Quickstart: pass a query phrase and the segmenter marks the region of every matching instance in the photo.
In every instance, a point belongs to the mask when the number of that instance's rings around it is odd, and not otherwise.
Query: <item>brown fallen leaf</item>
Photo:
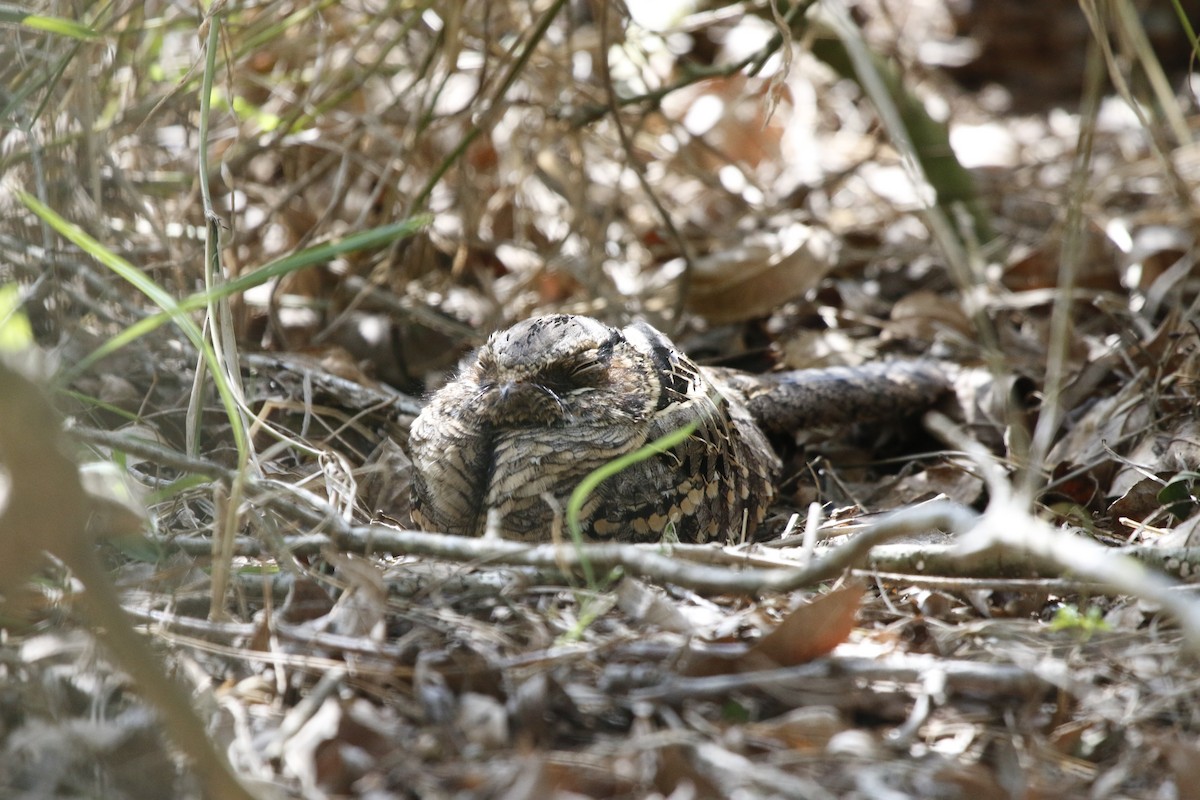
[[[841,711],[831,706],[802,706],[788,711],[776,717],[747,725],[747,734],[761,740],[775,740],[795,750],[820,753],[834,736],[850,728]]]
[[[835,264],[834,245],[828,233],[796,223],[776,232],[759,234],[724,250],[695,260],[687,301],[689,309],[716,324],[740,321],[764,315],[785,301],[802,295],[816,286]]]
[[[1162,475],[1155,475],[1146,477],[1131,486],[1108,507],[1108,514],[1114,518],[1124,518],[1138,522],[1145,521],[1163,508],[1163,504],[1159,499],[1159,495],[1170,475],[1164,472]]]
[[[1063,235],[1061,224],[1055,224],[1034,248],[1020,248],[1006,266],[1002,278],[1003,285],[1015,292],[1055,288],[1059,281],[1059,257]],[[1089,220],[1082,232],[1083,255],[1079,258],[1080,270],[1076,277],[1076,287],[1115,292],[1123,291],[1120,282],[1122,254],[1100,225]]]
[[[678,796],[680,787],[688,787],[687,791],[698,797],[719,797],[724,794],[712,780],[699,769],[694,747],[686,744],[670,744],[658,750],[659,764],[654,780],[655,788],[664,795]]]
[[[959,304],[949,302],[940,294],[926,290],[920,290],[909,294],[897,300],[892,307],[889,320],[884,324],[883,339],[898,341],[922,341],[931,342],[947,336],[970,340],[974,335],[974,326]]]
[[[794,609],[771,631],[750,647],[715,646],[692,653],[683,666],[682,673],[689,676],[709,676],[801,665],[830,652],[848,637],[853,628],[864,589],[858,581],[852,581]]]
[[[789,614],[776,628],[765,636],[752,648],[748,656],[756,660],[767,659],[777,666],[793,666],[811,661],[830,652],[839,644],[845,641],[853,629],[864,590],[858,581],[849,581],[841,587],[817,597],[811,602],[800,606]]]
[[[914,474],[901,477],[870,497],[869,506],[881,508],[896,508],[909,505],[931,497],[943,496],[955,502],[968,506],[976,502],[983,493],[983,483],[981,478],[961,465],[952,464],[937,464]]]

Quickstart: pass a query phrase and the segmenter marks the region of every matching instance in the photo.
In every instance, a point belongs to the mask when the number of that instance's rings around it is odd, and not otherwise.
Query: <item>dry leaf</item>
[[[749,648],[733,645],[711,645],[690,653],[681,670],[682,674],[693,676],[708,676],[800,665],[828,653],[845,640],[853,628],[864,588],[856,582],[848,582],[845,586],[815,598],[791,611],[777,626]]]
[[[942,464],[932,466],[915,474],[903,477],[886,486],[884,491],[870,497],[871,507],[892,508],[908,505],[931,497],[940,495],[967,506],[973,505],[983,492],[983,483],[980,477],[961,465],[955,464]]]
[[[329,630],[343,635],[368,637],[373,641],[382,641],[385,635],[387,604],[387,589],[382,570],[377,563],[354,554],[329,551],[325,553],[326,560],[337,569],[338,578],[347,585],[328,615]]]
[[[1200,544],[1200,515],[1195,515],[1166,533],[1151,540],[1155,545],[1164,548],[1171,548],[1194,547]]]
[[[699,258],[694,262],[687,302],[689,309],[716,324],[745,320],[765,315],[787,300],[800,296],[816,286],[835,264],[835,244],[831,233],[796,223],[776,232],[749,239],[738,246]]]
[[[905,341],[914,340],[931,342],[948,333],[970,340],[974,337],[974,325],[964,312],[960,303],[950,302],[941,295],[931,291],[922,290],[910,294],[897,300],[892,308],[889,321],[883,326],[884,339]]]
[[[725,795],[705,774],[698,769],[693,747],[681,744],[670,744],[659,749],[659,767],[654,779],[655,787],[664,796],[680,796],[677,789],[690,785],[690,790],[681,796],[718,797]]]
[[[1175,775],[1175,782],[1180,800],[1200,800],[1200,748],[1193,743],[1173,738],[1167,745],[1168,762],[1172,771]]]
[[[1049,504],[1064,502],[1085,508],[1089,508],[1099,493],[1099,482],[1091,470],[1080,470],[1078,465],[1071,462],[1059,462],[1053,469],[1050,482],[1053,488],[1042,495],[1042,502]]]
[[[801,369],[841,365],[857,365],[876,356],[876,349],[872,341],[848,336],[843,330],[799,330],[778,341],[776,345],[780,352],[779,365],[787,369]]]
[[[1115,519],[1126,518],[1141,523],[1161,508],[1163,503],[1157,498],[1165,483],[1165,477],[1145,477],[1127,489],[1124,494],[1112,503],[1108,509],[1109,515]]]
[[[851,581],[839,588],[814,598],[812,602],[800,606],[793,611],[772,631],[765,636],[753,647],[748,655],[757,659],[765,658],[779,666],[791,666],[806,663],[830,652],[839,644],[845,641],[853,629],[864,590],[859,582]]]
[[[305,575],[297,575],[291,585],[284,602],[278,612],[278,619],[291,624],[299,624],[317,619],[329,613],[334,608],[334,602],[323,585]]]
[[[1009,263],[1002,278],[1004,285],[1016,292],[1044,289],[1056,289],[1060,279],[1059,257],[1061,253],[1063,233],[1060,224],[1049,231],[1038,245]],[[1079,259],[1080,269],[1076,277],[1076,287],[1116,292],[1124,291],[1120,283],[1122,254],[1100,226],[1093,220],[1089,219],[1083,231],[1083,253]]]
[[[690,634],[694,632],[694,628],[676,605],[662,594],[661,590],[657,590],[634,578],[626,576],[621,582],[617,591],[617,606],[634,620],[643,624],[656,626],[665,630],[683,634]]]
[[[390,437],[385,437],[371,454],[358,471],[362,476],[357,485],[357,501],[373,514],[382,513],[408,525],[412,491],[411,486],[413,469],[411,459],[401,446]]]
[[[1098,400],[1052,448],[1046,461],[1051,464],[1066,462],[1093,464],[1105,463],[1110,460],[1105,448],[1116,444],[1127,432],[1144,424],[1146,413],[1143,389],[1134,382],[1130,382],[1115,395]],[[1120,488],[1113,486],[1108,491],[1109,496],[1122,494],[1139,478],[1134,478]],[[1098,469],[1095,476],[1103,483],[1107,481],[1107,476]]]
[[[747,726],[747,734],[756,738],[779,741],[791,748],[803,751],[822,751],[833,737],[849,727],[840,710],[831,706],[804,706],[789,711],[777,717]]]
[[[1148,473],[1170,477],[1179,472],[1194,468],[1200,461],[1200,421],[1189,416],[1176,420],[1175,426],[1167,430],[1153,431],[1143,437],[1127,456],[1127,461],[1136,466],[1123,466],[1113,479],[1109,495],[1123,495],[1144,478]]]

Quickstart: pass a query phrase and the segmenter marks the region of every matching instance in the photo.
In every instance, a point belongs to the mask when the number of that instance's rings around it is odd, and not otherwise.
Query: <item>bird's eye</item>
[[[571,375],[579,379],[589,380],[598,376],[602,373],[604,366],[602,362],[596,359],[588,359],[575,363],[571,368]]]
[[[593,385],[603,373],[603,364],[595,358],[583,358],[574,360],[545,369],[538,375],[538,383],[559,394]]]
[[[567,367],[552,367],[541,372],[538,376],[537,382],[543,386],[557,393],[564,393],[578,387],[578,383],[571,368]]]

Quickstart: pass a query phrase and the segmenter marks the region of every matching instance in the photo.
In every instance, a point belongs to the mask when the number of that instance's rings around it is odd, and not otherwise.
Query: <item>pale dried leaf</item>
[[[617,606],[637,622],[677,633],[690,634],[694,632],[693,626],[675,603],[665,597],[661,590],[655,589],[636,579],[626,576],[617,588]]]
[[[958,303],[948,302],[944,296],[931,291],[921,290],[909,294],[897,300],[883,329],[883,340],[916,341],[932,342],[947,338],[960,342],[972,340],[975,336],[973,324]]]
[[[693,265],[688,301],[689,309],[715,323],[733,322],[765,315],[787,300],[801,296],[816,286],[835,264],[835,243],[830,233],[796,223],[780,231],[751,237],[734,247],[697,259]]]
[[[1136,484],[1142,481],[1147,473],[1172,475],[1182,471],[1195,469],[1200,463],[1200,420],[1188,416],[1176,420],[1169,429],[1148,432],[1128,454],[1127,459],[1133,466],[1126,465],[1121,467],[1113,479],[1109,495],[1123,495]]]
[[[967,506],[972,506],[981,496],[983,489],[983,479],[961,464],[940,464],[900,478],[886,485],[882,490],[871,497],[872,505],[881,508],[896,508],[914,503],[933,496],[942,496]]]
[[[833,737],[849,727],[841,712],[837,708],[829,706],[808,706],[790,710],[779,716],[746,726],[747,733],[760,738],[774,740],[793,750],[803,752],[822,751]]]

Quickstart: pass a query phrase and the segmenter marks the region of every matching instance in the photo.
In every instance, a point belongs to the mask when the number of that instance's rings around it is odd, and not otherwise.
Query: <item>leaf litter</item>
[[[1198,680],[1180,629],[1158,605],[1066,572],[1047,574],[1015,552],[961,558],[944,533],[878,546],[841,579],[784,593],[722,594],[606,571],[590,586],[561,564],[503,562],[487,540],[442,556],[389,551],[340,535],[334,522],[407,524],[406,429],[422,398],[485,333],[532,314],[555,311],[653,320],[704,361],[761,370],[924,354],[955,366],[958,443],[913,426],[804,434],[779,444],[788,464],[776,526],[757,544],[649,550],[682,566],[742,570],[804,564],[849,543],[880,512],[940,497],[977,510],[996,498],[967,444],[980,442],[1017,481],[1047,401],[1064,254],[1077,262],[1058,413],[1033,494],[1041,521],[1111,545],[1160,549],[1167,572],[1190,578],[1195,430],[1194,148],[1108,98],[1090,120],[1078,98],[1064,102],[1053,63],[1034,87],[1002,77],[1025,58],[1018,39],[979,37],[979,19],[939,4],[862,3],[858,24],[872,51],[901,65],[904,88],[945,118],[999,239],[966,243],[974,283],[962,285],[923,217],[931,186],[914,184],[861,87],[811,44],[825,34],[816,22],[778,21],[762,3],[687,11],[665,32],[632,25],[616,7],[504,3],[425,10],[346,3],[320,9],[271,3],[223,8],[222,78],[209,133],[224,269],[242,276],[287,253],[430,210],[433,222],[414,237],[273,279],[231,300],[255,459],[241,466],[213,397],[200,394],[201,447],[186,449],[196,354],[169,328],[134,342],[76,377],[62,403],[83,460],[117,464],[125,474],[88,488],[105,563],[131,619],[149,635],[241,779],[257,796],[462,797],[970,796],[1189,796],[1195,775]],[[3,163],[3,279],[21,283],[31,330],[51,357],[68,366],[151,311],[84,254],[54,239],[19,204],[14,189],[31,190],[182,299],[200,286],[205,217],[195,191],[197,20],[176,7],[105,22],[143,46],[109,51],[112,69],[75,57],[7,141]],[[13,796],[176,797],[199,791],[178,743],[164,747],[129,667],[87,636],[89,589],[69,578],[71,543],[22,537],[6,569],[0,793]],[[211,536],[224,522],[235,470],[253,473],[234,510],[230,588],[213,615]],[[950,69],[939,60],[968,41],[986,42],[988,71]],[[2,47],[24,64],[49,34],[25,30]],[[114,99],[102,123],[71,100],[90,91]],[[54,467],[8,447],[0,452],[7,472]],[[1071,180],[1087,126],[1093,133],[1084,189]],[[816,503],[823,513],[781,538],[787,517]],[[762,54],[757,72],[725,67]],[[975,92],[977,74],[999,83]],[[32,566],[41,547],[57,559]]]

